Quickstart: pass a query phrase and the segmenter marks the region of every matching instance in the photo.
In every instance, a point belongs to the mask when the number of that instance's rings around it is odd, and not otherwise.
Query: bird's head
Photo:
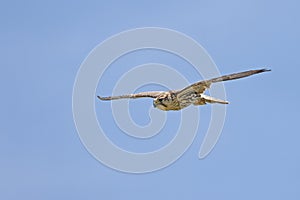
[[[176,109],[174,103],[175,103],[175,99],[176,97],[170,92],[166,92],[161,94],[153,100],[153,105],[154,107],[164,111],[171,110],[179,110],[177,109]]]
[[[162,96],[160,96],[156,98],[153,100],[153,105],[154,107],[159,109],[162,110],[168,110],[167,108],[168,106],[166,102],[167,102],[167,101],[166,97]]]

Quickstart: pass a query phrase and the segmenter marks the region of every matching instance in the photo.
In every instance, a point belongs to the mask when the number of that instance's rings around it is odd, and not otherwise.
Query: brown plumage
[[[134,94],[130,94],[118,96],[104,97],[96,96],[101,100],[113,100],[129,98],[141,98],[145,97],[154,98],[153,106],[161,110],[166,110],[164,111],[173,110],[179,110],[193,104],[194,105],[203,105],[207,103],[215,103],[228,104],[229,102],[205,95],[204,93],[206,89],[210,88],[211,84],[213,83],[231,80],[243,78],[249,76],[268,71],[272,71],[267,69],[259,69],[257,70],[251,70],[243,72],[226,75],[208,80],[204,80],[193,84],[181,90],[167,91],[155,91],[143,92]]]

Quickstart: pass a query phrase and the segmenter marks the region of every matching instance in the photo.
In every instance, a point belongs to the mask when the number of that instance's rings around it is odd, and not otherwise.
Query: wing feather
[[[180,96],[189,94],[193,93],[200,94],[204,93],[205,90],[209,88],[212,83],[220,82],[225,81],[243,78],[249,76],[260,73],[270,71],[272,70],[266,69],[259,69],[257,70],[252,70],[236,73],[222,76],[208,80],[201,81],[193,84],[183,89],[178,91],[177,94],[180,98]]]
[[[144,92],[133,94],[129,94],[117,96],[110,96],[106,97],[96,96],[101,100],[112,100],[123,99],[134,98],[132,99],[139,98],[144,98],[146,97],[151,98],[155,98],[159,96],[162,92],[160,91],[150,91],[148,92]]]

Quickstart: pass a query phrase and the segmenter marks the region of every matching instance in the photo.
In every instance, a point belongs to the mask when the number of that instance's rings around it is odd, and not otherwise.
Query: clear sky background
[[[9,1],[0,3],[0,42],[1,68],[0,79],[1,103],[0,120],[0,199],[181,199],[300,199],[300,153],[299,108],[300,40],[300,5],[298,1],[267,1],[251,0],[241,1],[229,0],[227,1],[187,1],[183,3],[168,1]],[[125,30],[144,26],[155,26],[173,29],[191,36],[207,50],[223,74],[261,67],[271,68],[273,72],[225,84],[228,100],[232,103],[228,105],[225,125],[220,140],[209,156],[202,161],[197,157],[206,127],[200,129],[195,141],[186,153],[174,164],[162,170],[152,173],[137,175],[118,172],[103,165],[91,156],[80,141],[73,121],[72,110],[72,91],[77,71],[81,63],[92,49],[101,42],[111,36]],[[146,110],[134,111],[134,104],[131,105],[133,118],[140,124],[147,124],[148,120],[147,110],[151,105],[151,101],[137,101],[137,107],[146,106]],[[153,59],[136,57],[140,62],[134,62],[135,59],[120,60],[119,64],[133,67],[137,64],[151,61],[160,62],[155,55]],[[193,82],[202,78],[188,73],[183,66],[178,65],[174,59],[174,68],[185,72],[189,81]],[[205,121],[209,116],[210,106],[204,106],[201,118]],[[114,85],[117,78],[112,70],[111,81],[107,78],[106,85]],[[127,148],[125,138],[122,142],[114,135],[113,140]],[[109,94],[110,88],[105,86],[102,94]],[[150,149],[159,144],[155,143],[145,146]],[[106,126],[116,126],[112,122]],[[117,74],[117,68],[113,68]]]

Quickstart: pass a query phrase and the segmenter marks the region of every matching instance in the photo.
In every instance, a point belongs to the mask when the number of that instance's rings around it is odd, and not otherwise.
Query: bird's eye
[[[163,99],[158,99],[160,103],[161,102],[162,102]]]

